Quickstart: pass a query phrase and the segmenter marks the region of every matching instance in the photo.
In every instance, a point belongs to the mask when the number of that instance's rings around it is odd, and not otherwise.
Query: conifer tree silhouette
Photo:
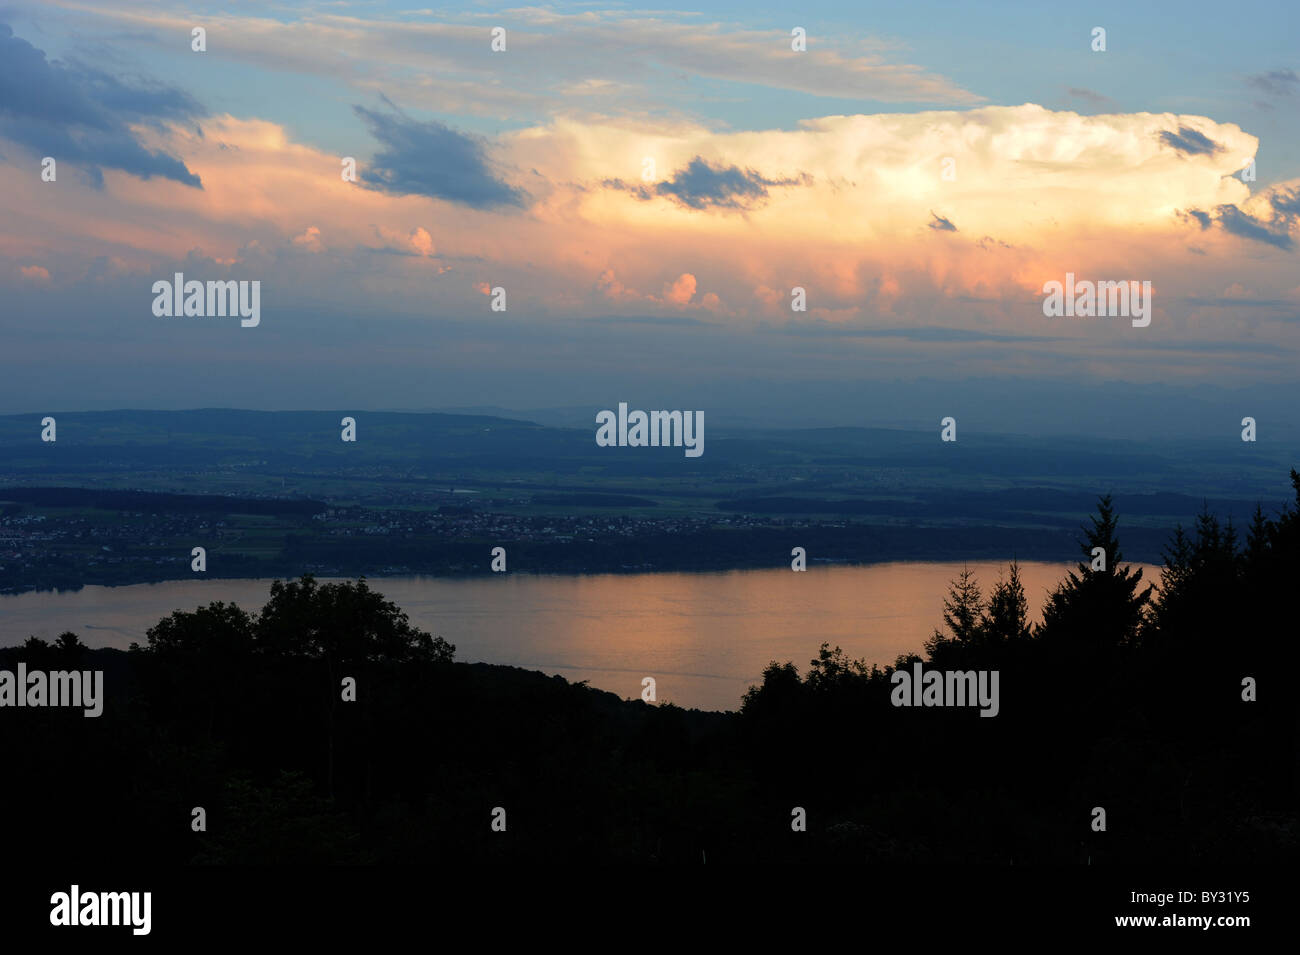
[[[1082,528],[1086,539],[1079,545],[1086,558],[1050,595],[1045,607],[1039,635],[1050,643],[1078,648],[1089,648],[1098,654],[1136,643],[1153,588],[1149,585],[1140,590],[1143,574],[1142,569],[1125,566],[1116,532],[1117,524],[1111,497],[1108,493],[1099,499],[1097,515],[1091,519],[1092,526]],[[1093,555],[1101,548],[1100,561]]]
[[[974,575],[968,568],[964,568],[957,578],[951,583],[949,593],[944,602],[944,620],[954,638],[965,643],[977,643],[982,635],[981,615],[984,607],[982,594]]]
[[[998,581],[990,595],[981,626],[989,642],[995,643],[1025,640],[1030,636],[1028,621],[1028,605],[1023,585],[1020,579],[1018,562],[1014,560],[1009,564],[1007,577]]]

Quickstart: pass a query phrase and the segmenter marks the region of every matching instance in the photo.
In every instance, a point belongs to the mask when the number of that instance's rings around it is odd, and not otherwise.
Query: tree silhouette
[[[1186,650],[1200,653],[1208,649],[1209,635],[1224,632],[1243,622],[1234,618],[1240,611],[1250,560],[1242,561],[1231,520],[1222,526],[1216,517],[1205,509],[1197,516],[1194,536],[1189,536],[1179,525],[1169,546],[1165,549],[1160,591],[1150,608],[1149,618],[1143,629],[1143,641],[1167,651],[1177,639]],[[1258,507],[1251,531],[1256,561],[1264,561],[1266,552],[1261,540],[1269,533]]]
[[[321,665],[320,699],[326,725],[327,793],[334,795],[337,727],[341,702],[341,680],[346,677],[362,682],[373,665],[398,664],[448,664],[453,659],[454,645],[411,626],[406,613],[369,587],[364,579],[319,585],[313,576],[305,575],[297,581],[272,583],[270,599],[260,614],[255,627],[258,643],[263,652],[284,658],[305,658]]]
[[[1091,519],[1091,527],[1082,528],[1086,539],[1079,544],[1086,557],[1048,597],[1039,634],[1045,640],[1056,645],[1090,649],[1098,653],[1135,644],[1153,588],[1149,585],[1140,591],[1143,574],[1141,569],[1122,565],[1123,558],[1116,532],[1117,522],[1110,494],[1099,498],[1097,515]]]
[[[273,581],[270,598],[258,618],[255,627],[259,649],[267,654],[325,660],[332,665],[351,666],[377,661],[447,663],[453,658],[455,647],[410,625],[407,615],[380,594],[370,589],[365,579],[319,585],[312,575],[305,575],[296,581]]]
[[[73,660],[78,660],[87,647],[82,643],[77,635],[69,630],[57,636],[53,647],[62,658]]]
[[[943,618],[953,638],[959,641],[971,643],[977,642],[982,635],[981,619],[984,605],[981,592],[973,573],[965,567],[956,580],[951,583],[948,596],[945,598]]]
[[[1007,577],[998,581],[990,595],[988,606],[981,622],[981,628],[990,642],[1018,642],[1029,638],[1028,605],[1023,586],[1020,579],[1018,563],[1014,559],[1009,565]]]
[[[1271,547],[1270,534],[1270,523],[1265,516],[1261,505],[1257,504],[1247,533],[1245,552],[1248,570],[1258,570],[1267,559]]]

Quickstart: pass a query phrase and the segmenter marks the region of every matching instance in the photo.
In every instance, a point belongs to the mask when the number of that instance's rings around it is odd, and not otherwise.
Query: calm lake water
[[[655,677],[658,700],[707,709],[734,709],[771,660],[794,662],[802,674],[824,641],[870,663],[891,663],[900,654],[918,650],[942,620],[943,601],[950,580],[968,565],[986,594],[1004,567],[994,563],[892,563],[866,566],[812,567],[805,573],[782,570],[582,576],[510,575],[457,580],[423,577],[371,578],[369,584],[408,613],[412,623],[457,645],[456,659],[514,665],[579,680],[628,698],[640,697],[642,677]],[[14,646],[33,634],[48,639],[71,629],[89,646],[127,647],[132,641],[145,642],[145,630],[171,612],[222,600],[258,610],[268,597],[270,580],[201,580],[0,596],[0,646]],[[1026,562],[1020,572],[1034,620],[1047,594],[1073,565]],[[1156,583],[1159,569],[1147,567],[1143,578]]]

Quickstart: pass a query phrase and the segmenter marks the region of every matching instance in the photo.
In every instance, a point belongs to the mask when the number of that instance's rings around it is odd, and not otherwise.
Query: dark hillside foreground
[[[1014,563],[988,595],[955,580],[943,626],[920,655],[870,669],[825,645],[807,668],[775,661],[732,713],[713,713],[645,703],[514,668],[454,662],[454,646],[416,629],[366,581],[321,585],[310,576],[276,585],[258,613],[222,603],[170,615],[130,652],[84,649],[74,635],[0,651],[0,670],[103,670],[103,714],[87,720],[78,709],[14,708],[0,724],[0,745],[23,784],[0,788],[4,817],[24,820],[5,839],[14,854],[56,852],[71,863],[125,857],[147,864],[555,862],[744,862],[1173,864],[1295,863],[1296,746],[1294,582],[1300,569],[1300,476],[1292,472],[1298,504],[1238,531],[1208,513],[1169,542],[1162,581],[1148,581],[1124,564],[1117,516],[1104,498],[1081,543],[1084,560],[1051,597],[1042,626],[1030,628]],[[976,706],[935,706],[898,682],[926,670],[997,673],[996,693]],[[1106,551],[1106,568],[1097,569],[1094,547]]]

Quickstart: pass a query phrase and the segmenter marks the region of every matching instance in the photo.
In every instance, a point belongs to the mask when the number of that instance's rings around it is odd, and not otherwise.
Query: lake
[[[484,578],[454,579],[424,577],[370,578],[370,586],[404,609],[413,624],[457,645],[456,660],[506,664],[544,671],[632,698],[640,697],[643,676],[655,677],[658,700],[707,709],[736,709],[746,688],[759,680],[767,662],[792,660],[803,674],[822,642],[841,646],[851,656],[886,665],[903,653],[917,651],[941,622],[948,582],[968,565],[986,594],[1004,566],[993,563],[904,563],[859,566],[812,566],[804,573],[782,570],[578,576],[508,574]],[[16,645],[32,634],[49,640],[66,630],[75,631],[88,646],[127,647],[132,641],[145,642],[145,630],[172,611],[224,600],[257,611],[268,597],[270,580],[196,580],[0,596],[0,646]],[[1033,620],[1037,619],[1046,595],[1073,565],[1026,562],[1020,569]],[[1145,567],[1144,580],[1156,583],[1159,568]]]

